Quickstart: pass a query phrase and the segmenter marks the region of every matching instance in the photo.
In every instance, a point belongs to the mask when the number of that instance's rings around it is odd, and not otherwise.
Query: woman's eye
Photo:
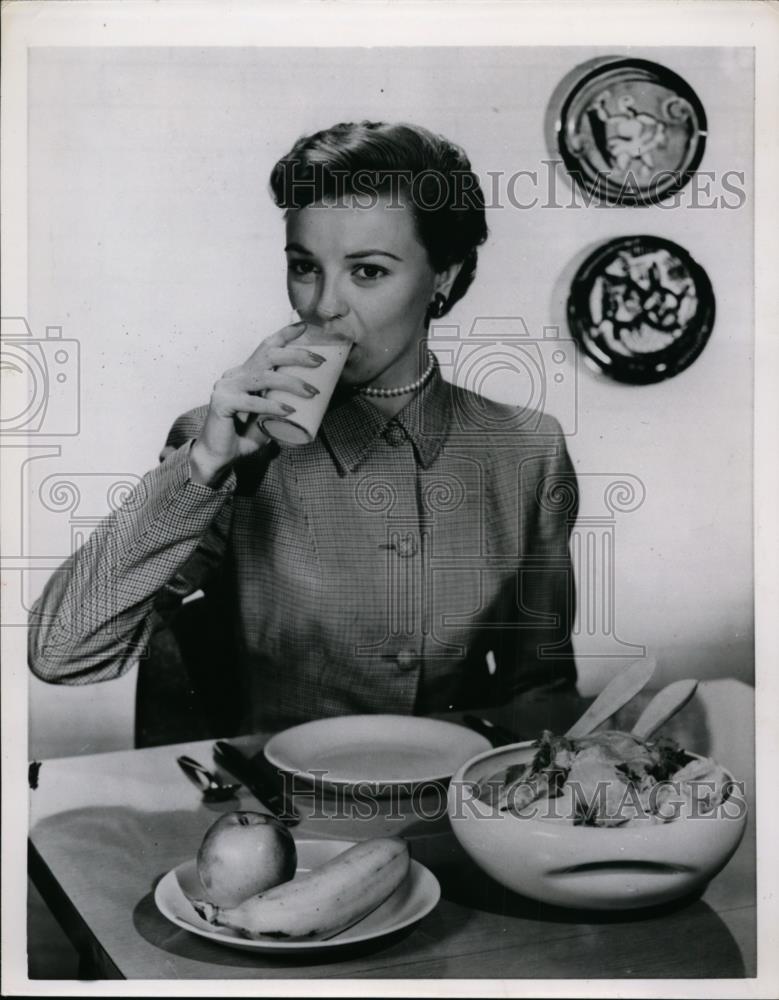
[[[380,266],[372,264],[362,264],[354,269],[353,274],[358,278],[365,280],[375,280],[387,275],[389,272],[384,268]]]
[[[315,273],[315,266],[311,261],[303,260],[290,260],[288,263],[288,269],[290,273],[297,277],[308,277]]]

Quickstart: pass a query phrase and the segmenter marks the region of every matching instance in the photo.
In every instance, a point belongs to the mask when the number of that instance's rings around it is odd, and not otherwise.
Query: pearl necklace
[[[436,360],[434,355],[428,351],[429,364],[421,376],[414,382],[404,386],[393,388],[384,388],[367,386],[359,389],[358,391],[361,395],[376,397],[394,397],[415,392],[423,386],[429,379],[432,375],[436,365]]]

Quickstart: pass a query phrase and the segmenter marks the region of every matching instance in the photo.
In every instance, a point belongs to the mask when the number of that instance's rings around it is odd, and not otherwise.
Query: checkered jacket
[[[575,600],[568,543],[576,511],[576,481],[558,422],[544,414],[494,403],[444,381],[437,369],[428,384],[390,421],[359,394],[328,410],[318,439],[303,447],[279,449],[274,443],[237,465],[218,489],[191,481],[188,453],[207,413],[205,406],[178,418],[169,435],[162,462],[52,577],[30,616],[30,666],[44,681],[79,684],[117,677],[143,655],[159,597],[178,599],[199,589],[226,596],[231,618],[226,624],[235,645],[245,730],[275,728],[315,717],[360,712],[422,713],[504,700],[522,689],[575,676],[570,636]]]

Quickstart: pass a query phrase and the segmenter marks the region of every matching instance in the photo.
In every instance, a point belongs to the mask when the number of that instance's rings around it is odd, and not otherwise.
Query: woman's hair
[[[358,123],[342,123],[298,140],[288,154],[278,161],[271,172],[270,187],[276,204],[285,210],[302,208],[326,198],[356,195],[365,206],[375,203],[377,196],[389,192],[394,200],[400,193],[410,202],[418,234],[434,270],[438,273],[455,262],[463,265],[452,287],[444,313],[465,294],[474,277],[477,261],[477,248],[487,239],[484,199],[479,182],[464,151],[444,138],[418,126],[365,121]]]

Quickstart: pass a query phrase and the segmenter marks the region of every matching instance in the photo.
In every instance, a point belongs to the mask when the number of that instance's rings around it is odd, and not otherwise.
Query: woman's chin
[[[354,363],[349,357],[343,370],[338,383],[338,388],[353,391],[367,384],[369,384],[373,377],[370,372],[361,371],[359,365]]]
[[[335,387],[333,399],[339,401],[353,397],[365,383],[361,380],[342,375]]]

